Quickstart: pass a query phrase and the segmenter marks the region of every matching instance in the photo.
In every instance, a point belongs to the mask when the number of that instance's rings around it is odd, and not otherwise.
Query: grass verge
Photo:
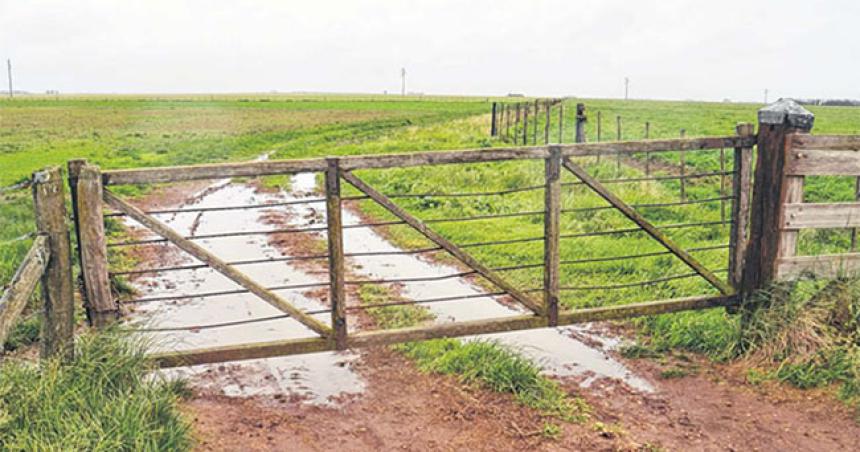
[[[178,401],[186,390],[182,383],[148,376],[152,368],[145,356],[145,344],[131,340],[117,330],[98,334],[85,334],[77,342],[77,353],[73,362],[65,365],[56,360],[45,361],[38,365],[26,362],[8,361],[0,365],[0,450],[91,450],[96,451],[135,450],[189,450],[192,444],[190,425],[179,412]]]

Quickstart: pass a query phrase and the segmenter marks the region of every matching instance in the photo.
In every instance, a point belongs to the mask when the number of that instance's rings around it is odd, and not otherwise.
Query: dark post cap
[[[808,131],[812,129],[814,121],[815,115],[791,99],[783,98],[763,108],[758,111],[758,119],[760,124],[779,125],[783,125]]]

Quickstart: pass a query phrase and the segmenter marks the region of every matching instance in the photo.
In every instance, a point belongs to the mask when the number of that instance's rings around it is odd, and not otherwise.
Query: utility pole
[[[7,71],[8,75],[9,95],[10,99],[13,98],[13,91],[12,72],[11,59],[7,59]]]
[[[627,100],[628,100],[629,88],[629,78],[627,77],[626,76],[624,80],[625,86],[625,92],[624,99]]]
[[[401,88],[402,95],[405,96],[406,94],[406,70],[405,68],[401,68],[402,87]]]

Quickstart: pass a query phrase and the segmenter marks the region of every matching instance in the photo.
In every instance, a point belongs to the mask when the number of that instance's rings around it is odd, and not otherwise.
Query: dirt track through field
[[[177,371],[189,377],[196,395],[186,407],[195,419],[202,449],[215,450],[317,450],[338,447],[350,450],[387,449],[428,450],[515,450],[534,448],[553,450],[602,450],[633,449],[649,443],[673,450],[848,450],[858,447],[859,430],[848,414],[826,399],[774,400],[774,393],[757,393],[743,387],[742,378],[702,362],[700,375],[669,380],[658,379],[660,367],[646,362],[626,363],[611,351],[618,340],[595,326],[510,333],[492,336],[536,360],[548,374],[564,382],[571,394],[584,396],[596,408],[595,420],[585,425],[564,424],[556,440],[540,433],[547,419],[533,410],[522,407],[510,397],[460,385],[453,378],[419,373],[408,359],[386,349],[371,349],[356,353],[326,353],[196,367]],[[174,300],[141,304],[134,317],[153,329],[278,315],[275,309],[245,293],[214,298]],[[309,207],[244,211],[198,215],[184,214],[165,219],[182,232],[206,233],[271,228],[273,224],[294,226],[325,225],[323,204]],[[164,348],[186,348],[311,335],[288,318],[239,326],[158,334]],[[225,259],[242,259],[308,253],[323,236],[282,234],[201,240],[201,244]],[[294,179],[293,193],[268,193],[247,185],[218,183],[187,197],[170,196],[180,205],[209,206],[272,202],[313,196],[314,177],[302,175]],[[207,269],[137,279],[146,297],[228,290],[233,284]],[[326,282],[322,263],[248,265],[242,269],[267,285]],[[452,273],[458,269],[410,257],[415,261],[394,262],[389,257],[354,265],[351,271],[368,278],[409,277],[429,272]],[[516,314],[516,310],[487,298],[464,309],[461,303],[430,305],[439,322]],[[457,294],[481,293],[482,289],[466,278],[443,283],[403,285],[397,289],[408,298],[418,298],[441,292]],[[381,236],[365,228],[348,230],[345,245],[348,253],[394,247]],[[325,293],[312,288],[281,292],[303,309],[325,308]],[[195,262],[171,251],[149,254],[162,263]],[[346,211],[346,223],[358,221],[358,216]],[[362,319],[350,318],[353,327]],[[327,322],[328,313],[317,318]],[[599,429],[594,422],[610,426]]]

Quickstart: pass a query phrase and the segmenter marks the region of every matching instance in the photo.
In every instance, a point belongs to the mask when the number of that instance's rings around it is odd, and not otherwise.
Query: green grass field
[[[86,158],[106,168],[249,160],[269,151],[274,159],[502,146],[504,141],[488,138],[490,105],[485,98],[412,98],[340,96],[196,96],[147,97],[119,96],[106,98],[72,97],[0,100],[0,187],[24,180],[33,171],[47,165],[64,165],[69,158]],[[639,258],[564,265],[562,274],[564,308],[598,306],[714,292],[699,278],[673,278],[690,272],[683,264],[667,255],[649,255],[663,250],[641,233],[589,235],[599,231],[632,227],[631,223],[613,210],[584,210],[606,205],[581,185],[564,188],[562,233],[582,236],[563,240],[562,260],[603,259],[632,254],[650,254]],[[596,141],[596,114],[601,111],[604,142],[615,136],[615,115],[622,116],[623,139],[642,139],[646,120],[651,123],[651,138],[674,138],[685,128],[687,136],[732,135],[737,122],[754,122],[758,104],[597,100],[585,100],[589,110],[588,141]],[[520,162],[363,171],[357,174],[385,193],[465,192],[506,190],[543,183],[542,162]],[[678,347],[708,354],[717,360],[742,357],[742,344],[754,343],[763,348],[782,333],[765,327],[755,340],[743,335],[737,318],[718,309],[705,312],[675,314],[638,320],[642,346],[655,353]],[[397,199],[406,209],[425,220],[466,216],[539,211],[544,207],[541,190],[498,196]],[[771,363],[783,373],[767,374],[803,386],[843,383],[847,400],[855,397],[860,380],[850,369],[858,359],[855,331],[837,344],[829,344],[826,354],[781,367],[782,360]],[[0,284],[7,282],[29,243],[13,239],[34,230],[28,191],[20,190],[0,194]],[[543,236],[542,216],[531,215],[465,222],[433,223],[434,228],[456,243],[471,243]],[[728,224],[713,224],[665,231],[685,248],[707,248],[693,253],[715,272],[725,269],[727,260],[726,249],[712,249],[728,242]],[[657,225],[722,222],[722,210],[731,204],[713,201],[699,204],[641,208],[642,214]],[[543,254],[540,241],[468,248],[478,259],[492,267],[540,263]],[[612,189],[629,204],[678,202],[678,181],[652,182],[613,184]],[[815,133],[856,133],[860,128],[860,109],[841,107],[816,107]],[[807,185],[808,201],[853,199],[854,182],[849,178],[812,178]],[[617,167],[614,159],[584,159],[579,162],[600,179],[642,176],[642,155]],[[848,249],[848,232],[829,231],[803,235],[800,251],[811,253]],[[702,200],[721,196],[718,176],[693,180],[686,186],[688,200]],[[720,170],[719,150],[688,152],[685,156],[691,173]],[[540,267],[503,273],[524,290],[541,286],[542,279]],[[403,246],[426,246],[426,242],[408,229],[395,226],[385,232]],[[656,171],[669,174],[678,161],[678,153],[654,155]],[[373,217],[391,219],[378,207],[364,201],[360,206]],[[655,284],[594,290],[589,287],[623,285],[667,277]],[[810,295],[796,297],[794,307],[818,302]],[[800,317],[786,314],[779,321],[792,324]],[[571,141],[570,114],[565,127],[565,141]],[[816,378],[835,368],[846,368],[850,370]],[[267,178],[270,184],[285,184],[285,178]],[[569,113],[577,101],[568,100],[564,106]],[[563,182],[576,181],[572,174],[564,174]],[[855,302],[849,306],[855,316],[860,310]],[[730,171],[731,150],[727,150]]]

